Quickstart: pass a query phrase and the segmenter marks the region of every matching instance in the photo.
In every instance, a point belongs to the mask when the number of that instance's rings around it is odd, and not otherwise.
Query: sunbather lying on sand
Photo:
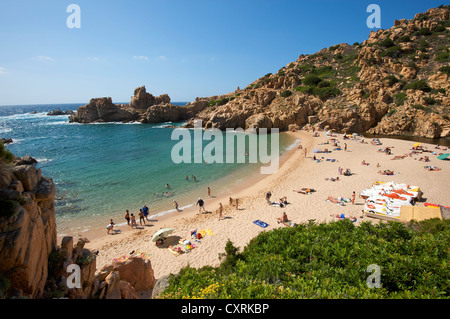
[[[295,192],[303,194],[308,194],[314,191],[313,189],[309,188],[302,188],[299,190],[292,190]]]
[[[332,177],[328,178],[325,178],[326,182],[327,181],[329,180],[334,182],[335,181],[339,181],[340,180],[339,177],[334,178]]]
[[[344,217],[346,216],[343,214],[337,214],[335,215],[331,215],[329,216],[334,217],[338,219],[349,219],[353,222],[356,222],[357,220],[357,218],[352,216],[348,217]]]
[[[390,170],[386,170],[382,171],[381,170],[377,172],[380,174],[385,175],[394,175],[394,172]]]
[[[434,166],[424,166],[425,169],[429,171],[440,171],[440,169],[438,167]]]

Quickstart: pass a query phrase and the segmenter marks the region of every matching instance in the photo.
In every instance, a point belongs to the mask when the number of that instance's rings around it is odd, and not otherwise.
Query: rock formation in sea
[[[97,273],[96,262],[97,251],[92,251],[84,247],[88,239],[80,238],[75,244],[72,236],[63,237],[58,246],[55,212],[55,186],[52,179],[42,176],[41,170],[35,167],[36,162],[31,156],[16,157],[2,147],[0,155],[0,299],[17,297],[24,298],[60,298],[83,299],[91,298],[122,299],[150,298],[155,281],[150,261],[137,257],[132,257],[124,261],[112,261],[111,266],[106,266]],[[78,281],[71,278],[74,264],[79,270],[79,286],[75,285]]]
[[[75,114],[69,116],[69,121],[83,123],[106,122],[127,122],[138,121],[144,123],[157,123],[169,121],[184,121],[195,114],[208,104],[200,101],[195,101],[185,106],[178,106],[170,103],[170,98],[166,93],[159,96],[154,96],[146,91],[145,85],[135,89],[129,104],[113,104],[111,97],[97,98],[91,99],[87,105],[79,107]]]

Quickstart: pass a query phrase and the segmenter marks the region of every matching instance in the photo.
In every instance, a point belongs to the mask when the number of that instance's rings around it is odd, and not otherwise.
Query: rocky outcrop
[[[69,121],[72,122],[86,123],[101,122],[124,122],[135,121],[139,119],[139,114],[136,110],[121,104],[113,104],[111,97],[105,97],[103,98],[97,98],[91,99],[89,103],[86,105],[79,107],[77,111],[74,115],[69,116]]]
[[[156,97],[151,94],[146,92],[145,86],[136,88],[129,104],[113,104],[111,97],[97,98],[91,99],[87,105],[79,107],[75,114],[69,116],[69,122],[87,123],[104,122],[124,122],[139,121],[145,123],[157,123],[167,121],[178,121],[186,119],[186,108],[170,104],[170,98],[166,93]]]
[[[56,246],[56,228],[54,202],[55,189],[52,179],[41,176],[41,170],[31,165],[16,165],[1,163],[0,194],[1,201],[0,230],[0,274],[10,282],[10,291],[14,294],[28,296],[33,298],[42,296],[46,282],[48,273],[47,259]]]
[[[59,109],[55,110],[54,110],[47,113],[48,116],[52,116],[65,115],[73,115],[74,113],[74,111],[70,110],[63,111]]]
[[[149,259],[143,259],[139,256],[131,256],[126,260],[114,260],[111,265],[104,266],[95,277],[100,283],[99,290],[100,292],[99,299],[133,299],[150,298],[154,286],[156,281],[152,267]]]

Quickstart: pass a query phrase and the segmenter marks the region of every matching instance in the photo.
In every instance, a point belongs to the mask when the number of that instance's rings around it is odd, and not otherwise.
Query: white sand
[[[106,235],[105,229],[83,236],[91,240],[87,248],[98,249],[97,270],[110,263],[112,259],[136,250],[150,253],[152,266],[157,279],[172,273],[176,273],[183,267],[190,265],[191,267],[216,266],[220,263],[219,254],[224,252],[224,247],[229,238],[235,246],[242,248],[261,232],[285,226],[277,223],[277,219],[285,211],[289,219],[296,223],[302,223],[314,218],[318,223],[336,220],[329,215],[343,214],[358,217],[357,225],[363,221],[379,222],[378,220],[366,217],[361,218],[364,200],[358,197],[362,190],[369,187],[376,181],[392,181],[420,186],[426,201],[450,207],[449,185],[450,175],[450,161],[437,160],[436,155],[426,153],[399,160],[391,160],[396,155],[403,155],[411,152],[411,147],[416,142],[391,139],[381,139],[382,146],[370,145],[370,139],[365,139],[368,144],[358,143],[352,140],[342,140],[342,133],[336,137],[343,148],[347,142],[347,151],[314,154],[318,157],[333,158],[335,162],[324,161],[317,163],[312,160],[314,148],[333,150],[333,145],[319,145],[334,137],[327,137],[324,132],[320,132],[320,137],[314,137],[308,132],[289,133],[302,140],[302,146],[309,151],[305,159],[304,150],[291,150],[289,157],[276,174],[270,175],[248,187],[237,191],[232,197],[240,200],[239,210],[228,204],[228,197],[206,199],[206,209],[213,213],[199,214],[197,208],[193,207],[151,223],[153,225],[131,230],[126,226],[119,227],[121,232],[114,235]],[[190,252],[175,256],[165,248],[159,248],[150,240],[157,230],[168,227],[175,228],[167,242],[177,244],[178,239],[185,238],[190,239],[190,231],[194,229],[201,230],[210,229],[215,235],[206,235],[199,243],[192,241],[197,247]],[[342,206],[325,201],[328,196],[351,198],[353,190],[357,193],[355,205],[349,204]],[[285,208],[268,205],[263,196],[269,189],[272,193],[272,200],[277,202],[280,197],[286,196],[289,203]],[[337,177],[339,167],[352,169],[353,176],[340,176],[340,182],[325,181],[325,178]],[[292,191],[303,187],[312,188],[317,191],[309,195],[300,194]],[[377,149],[392,146],[392,156],[377,152]],[[223,219],[219,221],[217,210],[219,201],[224,205]],[[377,171],[386,169],[394,170],[395,176],[382,176]],[[258,219],[270,224],[267,228],[261,228],[252,222]],[[424,165],[435,165],[442,170],[431,172],[424,169]],[[431,150],[444,153],[449,151],[435,150],[433,145],[421,144]],[[417,159],[425,155],[429,156],[430,162],[425,163]],[[360,165],[362,160],[369,162],[369,166]],[[377,167],[378,162],[382,167]]]

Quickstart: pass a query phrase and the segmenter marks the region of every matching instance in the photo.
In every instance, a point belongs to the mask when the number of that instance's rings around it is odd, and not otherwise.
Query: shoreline
[[[116,229],[120,226],[120,233],[127,235],[134,231],[139,231],[148,230],[155,231],[164,227],[156,228],[152,228],[160,224],[169,224],[178,218],[193,217],[192,215],[198,213],[198,208],[194,203],[184,205],[185,207],[181,212],[177,212],[174,208],[167,210],[164,214],[157,216],[160,212],[153,214],[149,214],[150,221],[146,221],[148,226],[140,226],[138,219],[136,221],[140,229],[131,229],[131,227],[126,224],[126,221],[116,223]],[[215,214],[220,202],[221,202],[225,210],[229,202],[229,197],[236,198],[236,194],[241,193],[252,187],[252,185],[259,183],[271,175],[263,175],[259,173],[259,167],[255,172],[248,176],[244,182],[230,187],[227,191],[222,191],[218,198],[214,194],[209,198],[204,197],[206,211],[213,207],[211,213],[204,213],[207,214]],[[80,238],[87,238],[92,241],[103,238],[106,234],[106,227],[99,227],[90,230],[79,232],[74,232],[74,234],[68,234],[58,235],[58,240],[62,239],[65,236],[72,236],[76,241]],[[296,146],[286,150],[280,155],[279,162],[279,171],[283,166],[295,152],[298,145],[297,140],[300,139],[300,144],[302,140],[291,132],[283,132],[297,139],[295,141],[291,146]]]
[[[220,264],[219,254],[224,252],[226,241],[231,240],[234,246],[241,249],[262,231],[268,231],[285,226],[276,222],[284,211],[291,221],[298,224],[314,220],[318,223],[334,221],[337,214],[357,217],[356,226],[365,221],[376,222],[380,220],[362,216],[364,200],[358,197],[363,188],[368,188],[376,181],[406,183],[420,186],[427,201],[450,207],[450,200],[442,190],[446,187],[450,174],[449,161],[440,161],[431,155],[429,164],[418,160],[419,155],[398,160],[391,160],[396,155],[401,155],[410,151],[413,142],[391,139],[382,139],[383,146],[372,146],[368,138],[364,144],[350,140],[342,141],[342,134],[333,134],[340,144],[347,143],[348,150],[314,154],[313,149],[317,148],[333,150],[332,144],[325,144],[329,139],[324,132],[319,132],[320,137],[313,137],[310,132],[296,131],[293,135],[301,140],[301,145],[309,150],[306,158],[303,151],[294,148],[284,153],[285,157],[276,174],[266,176],[258,181],[248,182],[248,186],[237,190],[232,197],[240,199],[240,210],[228,205],[228,195],[205,200],[206,208],[213,213],[199,214],[196,206],[188,208],[182,213],[159,219],[154,226],[132,231],[128,229],[116,235],[106,235],[106,230],[97,237],[91,237],[85,247],[91,249],[98,249],[97,270],[111,263],[112,259],[128,254],[134,250],[148,252],[157,279],[172,273],[176,273],[185,266],[199,268],[205,266],[216,266]],[[192,251],[175,256],[165,248],[158,247],[150,239],[158,229],[167,227],[176,228],[167,240],[175,246],[179,239],[190,239],[190,230],[208,230],[209,234],[199,241],[192,241],[196,247]],[[349,198],[354,190],[357,195],[355,204],[337,205],[326,201],[328,196],[341,196]],[[272,200],[277,202],[280,197],[286,196],[289,204],[284,208],[268,205],[263,196],[269,189],[273,192]],[[338,176],[338,167],[349,168],[355,173],[351,176],[342,176],[339,181],[333,182],[325,179]],[[305,195],[293,191],[304,187],[315,189],[313,193]],[[224,206],[223,219],[219,220],[216,211],[220,200]],[[393,153],[390,157],[376,150],[388,146],[392,147]],[[424,165],[435,165],[443,169],[436,172],[430,172],[424,169]],[[395,176],[379,175],[378,170],[391,169],[395,171]],[[268,227],[262,228],[254,224],[255,219],[268,223]],[[312,160],[313,154],[324,160],[318,163]],[[369,166],[361,165],[362,160],[369,162]],[[433,149],[434,145],[425,144],[428,149]],[[333,162],[324,159],[335,158]],[[417,203],[418,207],[424,203]]]

